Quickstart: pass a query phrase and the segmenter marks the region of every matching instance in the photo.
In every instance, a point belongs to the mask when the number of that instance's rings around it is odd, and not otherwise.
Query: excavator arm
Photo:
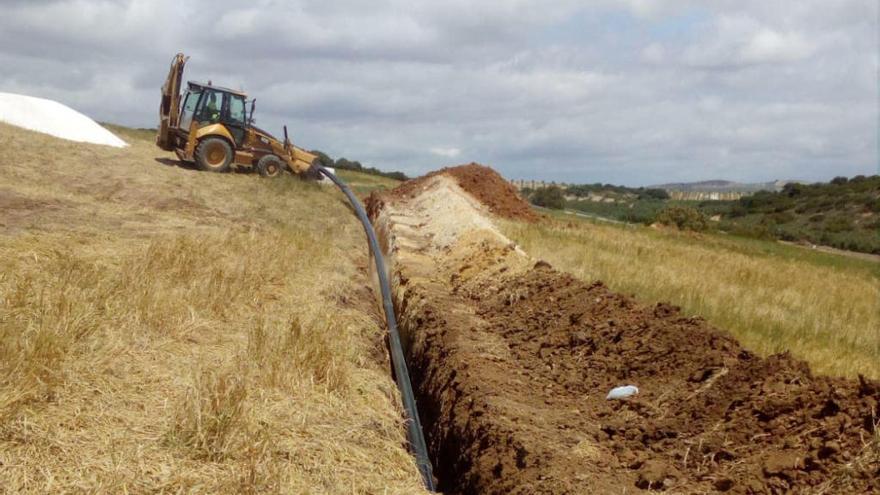
[[[159,147],[168,151],[172,151],[176,148],[173,136],[174,130],[179,126],[181,84],[184,67],[188,59],[183,53],[178,53],[172,61],[168,75],[162,89],[162,95],[159,112],[160,119],[156,142]]]

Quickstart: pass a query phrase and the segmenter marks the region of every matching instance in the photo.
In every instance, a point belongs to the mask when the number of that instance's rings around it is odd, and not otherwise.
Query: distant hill
[[[761,191],[779,191],[788,183],[802,183],[801,181],[791,180],[780,180],[769,182],[746,183],[724,180],[708,180],[706,181],[680,183],[669,183],[650,186],[648,187],[662,189],[669,191],[700,192],[740,192],[747,193]]]

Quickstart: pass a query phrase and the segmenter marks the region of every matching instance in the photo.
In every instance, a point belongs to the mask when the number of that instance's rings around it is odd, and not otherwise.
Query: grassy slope
[[[335,174],[343,180],[358,194],[366,194],[374,190],[390,189],[396,187],[401,181],[380,176],[368,174],[347,170],[337,169]]]
[[[680,306],[686,314],[701,315],[715,325],[728,330],[749,348],[763,354],[790,350],[793,354],[810,362],[817,372],[852,376],[858,373],[880,379],[880,264],[781,245],[777,243],[718,235],[697,235],[637,226],[617,226],[586,221],[560,221],[561,215],[556,215],[557,220],[535,226],[505,223],[505,232],[531,254],[586,280],[601,279],[614,290],[631,294],[646,302],[668,301]]]
[[[382,340],[384,333],[370,290],[363,232],[334,190],[288,178],[270,181],[252,175],[202,173],[155,160],[171,158],[153,145],[149,132],[120,131],[133,146],[123,149],[76,144],[0,124],[0,146],[5,150],[0,173],[0,463],[0,486],[11,492],[156,492],[244,493],[258,491],[297,493],[419,493],[419,477],[407,452],[395,387],[388,374]]]
[[[765,232],[769,235],[789,241],[807,241],[837,248],[869,253],[880,254],[880,176],[873,176],[843,183],[823,183],[808,185],[789,185],[783,191],[776,193],[761,192],[743,199],[724,213],[725,221],[721,227],[733,232],[740,231],[755,233]]]
[[[680,204],[678,202],[650,199],[632,199],[627,201],[617,202],[596,202],[588,200],[574,200],[566,202],[566,207],[573,210],[629,223],[652,223],[659,213],[672,204]]]

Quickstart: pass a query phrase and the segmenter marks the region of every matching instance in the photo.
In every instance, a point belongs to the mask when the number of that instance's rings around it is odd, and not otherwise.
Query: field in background
[[[336,169],[336,175],[348,184],[352,190],[361,195],[367,194],[375,190],[392,189],[401,183],[401,181],[380,176],[367,174],[341,169]]]
[[[389,375],[383,342],[384,328],[371,293],[363,231],[334,189],[301,182],[291,177],[268,181],[251,174],[210,174],[183,168],[152,144],[152,132],[112,128],[133,146],[123,149],[76,144],[0,124],[0,144],[6,153],[0,172],[0,458],[2,491],[44,493],[50,492],[353,493],[420,493],[420,479],[405,444],[396,388]]]
[[[538,225],[504,223],[505,233],[532,255],[586,280],[603,280],[612,290],[634,295],[641,300],[650,302],[667,301],[682,307],[684,313],[703,316],[711,323],[730,332],[748,348],[764,355],[789,350],[796,356],[809,361],[816,372],[852,376],[860,373],[875,378],[880,377],[880,264],[802,249],[777,243],[718,235],[698,235],[638,226],[619,226],[596,223],[563,215],[554,215],[554,221]]]
[[[642,223],[648,225],[661,220],[661,212],[670,207],[685,207],[701,212],[706,219],[715,218],[715,222],[707,222],[712,229],[746,237],[769,240],[774,239],[815,244],[856,252],[880,254],[880,176],[837,177],[828,183],[805,184],[791,183],[784,185],[780,191],[758,191],[735,200],[670,200],[666,191],[654,189],[635,189],[609,185],[591,185],[569,186],[565,192],[571,200],[558,199],[557,208],[565,207],[589,214],[632,223]],[[537,201],[540,190],[532,193],[530,197],[533,202],[546,206],[554,206]]]

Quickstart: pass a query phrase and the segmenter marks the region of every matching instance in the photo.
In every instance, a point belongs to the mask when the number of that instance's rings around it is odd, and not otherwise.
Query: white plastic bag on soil
[[[632,385],[616,387],[610,390],[605,399],[608,400],[623,399],[638,394],[639,390],[636,386]]]

